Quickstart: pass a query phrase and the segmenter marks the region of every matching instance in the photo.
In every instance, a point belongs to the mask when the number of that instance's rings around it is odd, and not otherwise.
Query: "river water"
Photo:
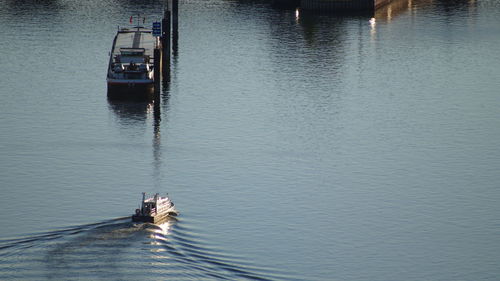
[[[367,16],[337,16],[274,8],[264,1],[187,0],[180,3],[178,47],[172,58],[171,77],[163,86],[160,104],[107,101],[105,76],[111,44],[118,25],[126,26],[130,16],[141,12],[149,23],[161,19],[163,2],[153,1],[0,0],[0,189],[0,280],[207,280],[497,280],[500,275],[500,81],[498,73],[500,58],[500,6],[496,0],[399,0]],[[169,193],[181,215],[161,226],[133,224],[127,218],[138,205],[143,191]]]

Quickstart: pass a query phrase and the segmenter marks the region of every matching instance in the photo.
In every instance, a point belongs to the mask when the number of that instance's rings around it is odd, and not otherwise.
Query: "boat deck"
[[[120,31],[117,35],[116,40],[114,47],[112,51],[112,56],[119,55],[121,48],[145,48],[145,54],[152,58],[154,57],[154,50],[156,38],[152,35],[151,30],[142,28],[132,28],[132,29]]]

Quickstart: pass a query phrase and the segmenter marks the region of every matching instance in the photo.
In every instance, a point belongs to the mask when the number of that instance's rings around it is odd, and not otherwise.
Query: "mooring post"
[[[154,96],[155,100],[159,100],[159,96],[161,84],[161,78],[162,66],[161,67],[162,58],[161,60],[162,54],[161,49],[157,46],[154,50]]]
[[[163,62],[163,70],[164,80],[169,74],[170,69],[170,65],[171,35],[171,13],[168,7],[164,10],[164,16],[162,20],[162,36]]]
[[[178,8],[179,0],[172,0],[172,43],[173,45],[172,49],[175,57],[177,55],[178,45]]]
[[[179,0],[172,0],[172,23],[174,31],[175,32],[178,28],[178,8]]]

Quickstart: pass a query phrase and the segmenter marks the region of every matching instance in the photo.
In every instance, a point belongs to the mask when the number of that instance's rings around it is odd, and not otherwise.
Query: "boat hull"
[[[112,83],[108,82],[108,89],[107,94],[109,99],[129,99],[148,100],[153,98],[154,90],[154,83]]]
[[[156,224],[160,224],[178,215],[179,214],[175,211],[171,211],[156,215],[155,216],[145,215],[133,215],[132,217],[132,221],[135,222],[139,222]]]

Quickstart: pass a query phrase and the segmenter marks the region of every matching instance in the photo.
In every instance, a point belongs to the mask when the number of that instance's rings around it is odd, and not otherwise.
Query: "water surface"
[[[1,51],[0,90],[0,207],[0,279],[5,280],[100,280],[198,280],[202,279],[327,280],[495,280],[499,275],[500,194],[500,125],[498,63],[500,59],[500,7],[496,1],[451,1],[401,0],[379,10],[372,16],[342,16],[307,14],[302,11],[274,9],[264,1],[189,0],[181,2],[178,50],[173,56],[171,80],[163,86],[161,103],[128,103],[107,101],[105,77],[109,50],[118,25],[126,26],[131,15],[142,12],[150,22],[161,19],[163,2],[155,1],[0,1]],[[169,193],[182,215],[162,228],[132,224],[125,218],[137,207],[142,191]]]

